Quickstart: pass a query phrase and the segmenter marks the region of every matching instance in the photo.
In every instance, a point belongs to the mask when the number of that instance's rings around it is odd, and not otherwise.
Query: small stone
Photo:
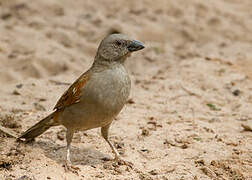
[[[148,118],[150,119],[148,120],[154,120],[154,117],[152,116]]]
[[[104,157],[100,160],[106,161],[110,161],[111,160],[107,157]]]
[[[142,133],[140,133],[144,136],[148,136],[150,133],[148,132],[150,131],[146,129],[142,129]]]
[[[128,100],[127,103],[130,104],[134,104],[135,102],[132,98]]]
[[[205,163],[203,159],[199,159],[195,161],[195,164],[204,165],[205,165]]]
[[[180,147],[183,149],[187,149],[188,147],[188,145],[186,144],[184,144]]]
[[[234,91],[231,93],[235,96],[239,96],[241,93],[242,92],[238,89]]]
[[[15,86],[19,89],[22,88],[23,84],[18,84]]]
[[[154,175],[158,175],[158,172],[155,168],[153,171],[152,169],[149,173],[149,174]]]
[[[142,152],[149,152],[149,150],[147,149],[141,149]]]
[[[14,90],[12,94],[15,95],[22,95],[16,90]]]

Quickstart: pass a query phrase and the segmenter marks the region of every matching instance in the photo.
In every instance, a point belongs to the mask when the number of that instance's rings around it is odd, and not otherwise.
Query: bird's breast
[[[110,69],[107,69],[101,72],[94,73],[91,77],[90,80],[83,89],[82,96],[84,102],[88,99],[87,103],[95,105],[97,109],[97,111],[106,111],[106,113],[116,114],[119,113],[122,108],[126,102],[130,93],[131,84],[129,76],[127,72],[123,66],[121,65],[122,66],[117,66]]]

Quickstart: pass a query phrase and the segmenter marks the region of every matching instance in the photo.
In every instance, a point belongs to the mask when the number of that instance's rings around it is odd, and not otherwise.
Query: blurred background
[[[61,1],[57,0],[49,1],[30,1],[0,0],[1,27],[0,31],[1,35],[1,66],[6,68],[1,68],[1,76],[0,80],[2,83],[20,80],[23,78],[39,78],[58,75],[62,73],[68,73],[74,71],[78,72],[90,65],[100,40],[109,33],[118,32],[127,34],[145,42],[148,49],[143,52],[144,56],[143,60],[135,62],[129,62],[132,66],[134,72],[138,71],[136,63],[140,66],[144,65],[152,67],[152,61],[159,62],[157,63],[163,65],[175,60],[183,60],[198,57],[222,57],[231,61],[237,59],[247,59],[252,56],[247,52],[251,50],[250,44],[252,40],[251,34],[252,30],[251,9],[252,5],[251,1],[247,0],[240,2],[233,0],[210,1],[194,0],[185,2],[181,0],[175,1],[130,1],[126,2],[109,0],[104,3],[100,0],[92,1],[77,1],[73,2],[65,0]]]
[[[104,168],[104,162],[98,158],[110,153],[109,149],[103,142],[96,130],[87,135],[80,132],[75,139],[76,152],[81,155],[74,157],[76,165],[80,166],[82,174],[91,179],[99,176],[104,179],[126,178],[131,179],[216,179],[248,179],[252,177],[251,159],[252,143],[251,129],[252,109],[252,70],[252,0],[186,0],[137,0],[120,1],[114,0],[77,0],[73,1],[65,0],[0,0],[0,124],[20,133],[50,111],[60,96],[68,86],[73,81],[92,64],[99,42],[109,33],[123,33],[143,42],[147,48],[133,55],[125,64],[132,77],[132,90],[129,103],[112,127],[112,141],[122,144],[117,146],[126,159],[133,161],[139,171],[121,169],[119,174],[116,168],[108,169]],[[63,170],[60,165],[63,149],[50,154],[56,147],[65,145],[63,134],[55,135],[58,131],[65,132],[63,128],[51,130],[39,139],[45,144],[36,144],[34,150],[22,146],[17,152],[30,152],[27,157],[20,153],[8,155],[9,150],[17,146],[10,138],[0,135],[0,141],[5,149],[0,160],[0,177],[9,177],[18,178],[28,170],[27,176],[42,179],[49,177],[53,179],[61,178]],[[44,156],[43,160],[30,160],[38,156],[38,152]],[[11,172],[2,165],[9,162]],[[44,164],[49,164],[50,170],[45,170]],[[40,164],[36,170],[30,167]],[[91,153],[94,158],[86,158]],[[77,178],[72,173],[69,178]],[[21,163],[26,165],[22,170]],[[40,175],[32,176],[39,171]],[[84,149],[89,146],[91,150]],[[91,167],[96,165],[97,169]]]

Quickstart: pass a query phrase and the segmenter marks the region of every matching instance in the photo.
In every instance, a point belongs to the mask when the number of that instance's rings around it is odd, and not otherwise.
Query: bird
[[[59,99],[56,104],[53,112],[20,135],[17,140],[28,141],[33,140],[51,127],[62,125],[66,128],[66,162],[67,166],[71,166],[70,152],[71,144],[73,136],[76,131],[84,131],[95,128],[101,128],[101,134],[110,147],[117,161],[122,160],[116,149],[109,139],[109,129],[113,120],[119,113],[127,102],[130,93],[131,85],[130,77],[125,67],[125,60],[134,52],[144,49],[145,47],[142,42],[135,40],[124,34],[117,33],[119,34],[110,34],[103,39],[98,47],[92,66],[77,79],[63,94]]]

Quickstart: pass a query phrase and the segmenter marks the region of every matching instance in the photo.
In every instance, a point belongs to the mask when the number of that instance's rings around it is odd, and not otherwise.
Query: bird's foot
[[[134,165],[132,162],[127,161],[123,159],[119,156],[117,156],[113,159],[105,157],[101,159],[104,161],[110,161],[117,164],[118,166],[123,165],[125,165],[131,168],[132,169]]]
[[[115,157],[114,159],[115,163],[116,161],[118,165],[125,165],[131,168],[132,170],[133,166],[133,163],[125,160],[120,157]]]
[[[71,172],[77,175],[79,175],[78,172],[79,170],[80,172],[80,168],[72,165],[72,163],[68,161],[66,161],[63,166],[65,170],[65,172]]]

